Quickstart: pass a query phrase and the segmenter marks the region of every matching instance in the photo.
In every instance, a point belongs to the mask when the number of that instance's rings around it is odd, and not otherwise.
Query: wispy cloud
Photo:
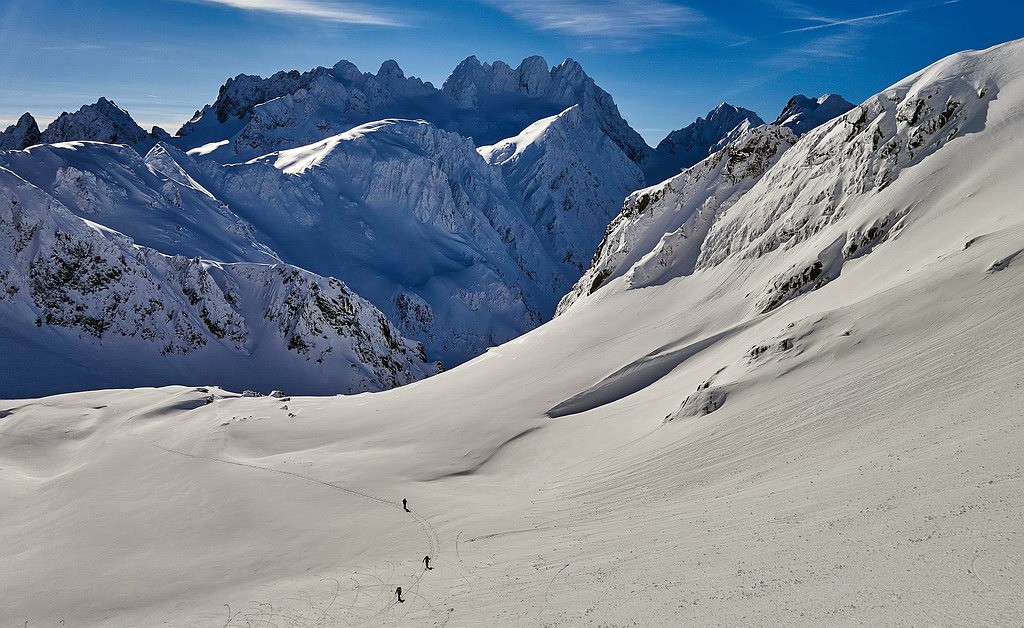
[[[314,18],[342,23],[365,25],[388,26],[401,26],[405,25],[396,13],[351,3],[320,0],[178,0],[195,3],[225,6],[250,11],[266,12],[298,17]]]
[[[620,41],[635,41],[655,35],[684,34],[680,29],[701,23],[703,19],[697,11],[687,7],[660,0],[479,0],[486,4],[496,8],[541,30],[555,31],[575,36],[596,37]]]

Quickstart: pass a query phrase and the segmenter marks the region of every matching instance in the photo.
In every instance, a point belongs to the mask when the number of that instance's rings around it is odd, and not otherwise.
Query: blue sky
[[[406,73],[440,85],[459,61],[473,53],[486,62],[501,58],[516,66],[525,55],[540,54],[553,64],[573,57],[615,98],[625,118],[652,143],[723,101],[753,109],[769,120],[774,117],[792,94],[838,92],[856,103],[944,55],[1024,37],[1024,0],[921,0],[872,2],[773,0],[704,1],[646,0],[444,0],[433,2],[405,0],[0,0],[0,124],[9,124],[27,109],[42,122],[106,95],[127,110],[144,126],[159,124],[172,132],[204,103],[212,102],[225,78],[242,72],[266,75],[281,69],[304,69],[348,59],[364,70],[375,71],[383,60],[396,59]]]

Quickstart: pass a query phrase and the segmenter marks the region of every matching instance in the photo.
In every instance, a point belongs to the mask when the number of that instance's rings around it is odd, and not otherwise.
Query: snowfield
[[[946,58],[797,140],[777,129],[758,182],[726,178],[714,155],[673,179],[643,209],[655,218],[617,217],[622,254],[594,260],[614,272],[564,303],[557,318],[450,371],[390,391],[337,397],[252,397],[213,386],[91,391],[30,400],[0,401],[0,533],[8,550],[0,554],[0,622],[4,625],[218,626],[479,625],[971,625],[1018,626],[1024,617],[1024,226],[1024,44],[1023,40]],[[285,153],[289,165],[333,158]],[[699,211],[711,212],[706,228],[686,227]],[[720,204],[686,195],[722,193]]]

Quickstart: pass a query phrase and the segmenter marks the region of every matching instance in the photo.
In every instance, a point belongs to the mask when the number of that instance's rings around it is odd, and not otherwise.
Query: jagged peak
[[[16,123],[10,126],[0,134],[0,150],[20,150],[26,148],[39,142],[41,134],[37,122],[28,111],[18,118]]]

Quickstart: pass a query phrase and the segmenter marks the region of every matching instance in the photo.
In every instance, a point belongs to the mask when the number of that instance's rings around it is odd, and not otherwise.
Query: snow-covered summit
[[[748,171],[756,180],[737,199],[716,189],[702,190],[693,198],[674,192],[675,182],[633,194],[611,228],[592,269],[563,302],[562,310],[575,300],[618,277],[629,276],[616,284],[621,289],[711,269],[727,262],[742,263],[749,273],[759,272],[766,278],[749,295],[751,311],[766,312],[837,279],[849,261],[862,257],[893,238],[911,221],[921,220],[916,211],[922,195],[932,196],[949,181],[957,180],[966,165],[945,148],[953,143],[965,147],[996,143],[988,126],[993,115],[1007,116],[1024,97],[1024,40],[977,52],[965,52],[947,58],[893,86],[842,115],[804,134],[790,149],[769,159],[767,168]],[[703,229],[683,229],[684,239],[674,236],[678,226],[699,215]],[[642,222],[634,216],[650,213],[652,218]],[[736,145],[738,159],[747,151]],[[920,182],[932,181],[923,193]]]
[[[610,94],[600,88],[576,60],[568,59],[552,68],[540,55],[525,58],[515,70],[504,62],[482,63],[473,55],[459,64],[443,85],[442,91],[456,103],[459,109],[477,111],[490,116],[498,113],[504,116],[512,116],[517,108],[528,113],[533,120],[551,115],[574,105],[580,105],[582,114],[594,118],[603,130],[634,162],[641,163],[648,158],[649,148],[640,136],[622,118]],[[466,133],[483,143],[497,139],[492,134],[465,127]],[[536,115],[547,109],[547,115]],[[528,123],[519,125],[520,130],[526,126]]]
[[[506,182],[553,259],[568,267],[564,274],[574,278],[587,267],[604,227],[615,214],[623,198],[643,184],[643,173],[604,132],[597,121],[583,114],[581,105],[574,105],[561,113],[534,123],[517,136],[478,150],[490,164],[500,168]]]
[[[698,157],[697,162],[707,156],[708,151],[730,136],[731,132],[744,122],[749,121],[752,126],[758,126],[765,123],[755,112],[723,102],[710,111],[705,117],[700,117],[688,126],[668,134],[657,146],[657,150],[667,154],[678,155],[682,158]]]
[[[64,112],[41,133],[40,143],[53,143],[77,141],[93,141],[109,143],[126,144],[137,147],[144,153],[153,142],[152,136],[138,125],[127,112],[108,99],[101,97],[95,104],[82,106],[79,110],[73,113]]]
[[[799,136],[847,112],[855,106],[847,101],[842,96],[835,94],[825,94],[814,100],[799,93],[790,99],[787,104],[773,124],[786,127],[798,134]]]
[[[0,151],[13,150],[20,150],[38,143],[41,135],[36,121],[30,113],[25,112],[14,125],[10,125],[2,132],[0,132]]]

